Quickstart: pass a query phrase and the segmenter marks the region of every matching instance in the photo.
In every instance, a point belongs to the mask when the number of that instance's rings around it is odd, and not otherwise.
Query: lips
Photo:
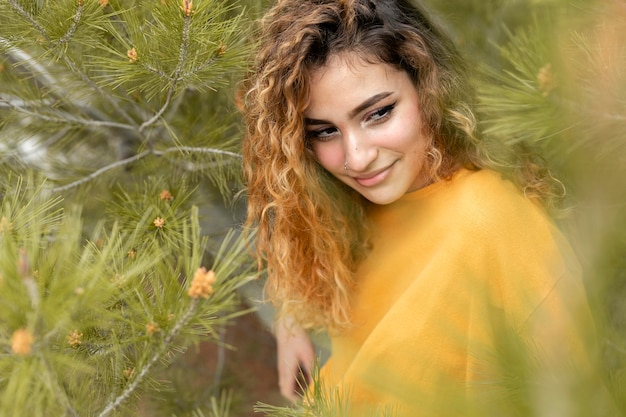
[[[353,178],[358,184],[364,187],[372,187],[377,185],[381,183],[390,175],[392,167],[395,165],[395,161],[394,163],[383,169],[364,174]]]

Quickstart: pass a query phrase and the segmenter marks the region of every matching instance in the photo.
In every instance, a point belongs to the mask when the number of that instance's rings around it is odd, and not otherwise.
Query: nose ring
[[[347,171],[348,169],[348,162],[346,158],[346,161],[344,163],[344,171]]]

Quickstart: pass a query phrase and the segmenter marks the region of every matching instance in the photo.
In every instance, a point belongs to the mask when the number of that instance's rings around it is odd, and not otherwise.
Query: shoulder
[[[528,227],[534,227],[538,226],[547,227],[551,223],[548,217],[540,206],[526,197],[519,188],[496,172],[489,170],[470,171],[462,170],[452,178],[448,187],[450,207],[459,223],[476,232],[488,233],[497,232],[501,233],[507,230],[523,230]]]
[[[527,200],[519,189],[511,182],[505,179],[498,172],[483,169],[483,170],[474,171],[462,170],[449,180],[452,194],[457,199],[456,203],[472,208],[482,209],[491,207],[505,209]]]

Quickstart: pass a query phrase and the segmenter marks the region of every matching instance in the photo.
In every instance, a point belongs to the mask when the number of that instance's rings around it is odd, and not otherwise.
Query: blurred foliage
[[[219,342],[219,330],[236,311],[233,291],[246,280],[241,242],[227,238],[225,250],[218,250],[234,217],[228,204],[240,189],[239,121],[233,100],[236,82],[245,72],[252,22],[271,1],[171,0],[1,0],[0,5],[0,187],[2,194],[0,297],[3,307],[0,320],[0,415],[96,415],[138,380],[133,392],[114,413],[133,413],[132,405],[141,392],[172,390],[151,373],[170,362],[170,356],[205,337]],[[452,35],[475,72],[481,125],[489,141],[510,145],[522,144],[540,153],[568,191],[561,227],[570,235],[583,264],[603,351],[601,367],[621,409],[626,410],[626,254],[626,182],[626,74],[626,6],[622,0],[422,0]],[[217,297],[195,303],[184,294],[189,278],[200,265],[214,265],[218,276]],[[337,415],[345,406],[345,395],[292,408],[261,406],[260,411],[282,415]],[[194,411],[166,408],[171,415],[226,416],[233,397],[225,395]],[[595,403],[583,386],[572,398],[584,411]],[[17,354],[10,341],[16,334],[32,344],[28,354]],[[159,332],[147,333],[148,324],[158,325]],[[160,198],[165,189],[174,199]]]
[[[626,313],[622,307],[626,294],[626,183],[623,179],[626,175],[626,72],[626,4],[620,0],[521,0],[459,1],[424,0],[453,35],[461,51],[475,69],[481,123],[486,139],[513,149],[513,145],[523,144],[543,157],[554,175],[563,182],[567,191],[560,225],[569,235],[582,261],[589,295],[597,318],[598,332],[604,348],[605,365],[620,394],[617,398],[624,404],[626,361]]]
[[[155,222],[155,214],[148,209],[132,230],[118,221],[103,221],[86,240],[81,231],[79,210],[62,210],[59,198],[49,197],[51,188],[36,181],[10,178],[11,187],[3,188],[0,239],[0,304],[4,306],[0,311],[0,416],[42,416],[59,415],[84,416],[135,415],[134,405],[144,390],[154,390],[163,383],[153,377],[180,352],[201,340],[219,341],[220,328],[241,313],[236,290],[250,279],[245,242],[231,234],[214,257],[206,254],[207,238],[201,235],[196,208],[176,214],[177,222],[164,228]],[[154,201],[167,201],[158,195],[151,195]]]

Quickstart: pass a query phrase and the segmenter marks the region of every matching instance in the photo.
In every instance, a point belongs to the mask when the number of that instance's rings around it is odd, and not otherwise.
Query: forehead
[[[381,83],[392,82],[398,78],[404,78],[404,71],[398,70],[388,64],[373,60],[355,53],[351,52],[332,55],[328,58],[324,65],[311,69],[309,73],[310,89],[312,93],[321,85],[328,84],[334,85],[337,89],[342,89],[346,83],[353,84],[361,82],[364,83]]]
[[[391,90],[399,90],[414,87],[407,73],[403,70],[399,70],[388,64],[364,58],[360,55],[355,53],[344,53],[331,55],[325,64],[310,71],[309,84],[309,96],[312,101],[331,95],[341,95],[347,97],[361,97],[365,95],[378,93],[380,89]]]
[[[342,52],[329,55],[323,64],[314,65],[310,67],[309,72],[312,78],[318,78],[324,73],[330,70],[344,69],[356,72],[370,65],[381,64],[381,61],[375,57],[370,55],[365,55],[355,52],[347,51],[349,52]]]

